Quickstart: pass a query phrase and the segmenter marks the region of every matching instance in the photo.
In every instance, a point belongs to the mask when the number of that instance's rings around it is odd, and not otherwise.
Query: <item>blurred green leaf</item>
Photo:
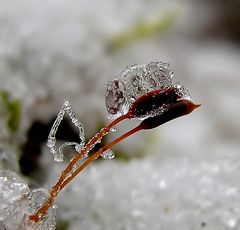
[[[127,45],[138,41],[145,38],[151,37],[157,34],[163,33],[164,32],[172,26],[176,18],[176,12],[170,12],[172,13],[168,13],[165,17],[157,18],[154,20],[148,21],[144,21],[137,24],[131,28],[126,31],[124,31],[115,37],[110,40],[109,45],[109,50],[112,52],[116,51],[121,48],[125,47]]]
[[[0,91],[0,94],[1,102],[4,108],[3,109],[5,110],[7,119],[7,126],[10,132],[14,133],[17,132],[17,131],[19,127],[21,110],[21,104],[20,100],[15,99],[11,99],[11,98],[8,92],[4,91]]]
[[[67,230],[69,227],[69,223],[68,222],[63,220],[59,220],[58,222],[57,220],[56,230]]]

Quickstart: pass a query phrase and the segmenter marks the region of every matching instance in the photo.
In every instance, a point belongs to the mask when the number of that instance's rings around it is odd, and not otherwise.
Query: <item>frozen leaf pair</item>
[[[169,68],[168,64],[160,62],[152,62],[146,65],[133,65],[124,69],[115,80],[107,84],[106,98],[106,105],[109,117],[115,119],[111,123],[101,130],[91,139],[85,145],[84,130],[82,124],[78,121],[71,108],[69,102],[65,101],[55,122],[49,134],[48,145],[56,161],[62,161],[63,157],[61,149],[68,145],[75,145],[75,148],[78,152],[70,162],[66,169],[62,172],[60,177],[56,184],[52,187],[49,198],[43,206],[39,209],[35,215],[30,216],[30,219],[35,222],[39,221],[46,213],[53,203],[54,199],[61,190],[73,179],[94,160],[101,156],[105,159],[112,159],[114,155],[111,148],[115,145],[131,135],[141,130],[154,128],[173,119],[190,113],[195,109],[200,106],[193,103],[187,89],[180,84],[173,82],[173,73]],[[56,142],[55,135],[65,112],[67,111],[72,121],[79,129],[80,143],[76,143],[68,142],[62,145],[58,153],[55,146]],[[89,152],[109,131],[114,130],[116,125],[126,119],[138,119],[141,121],[139,125],[114,140],[97,151],[92,156],[88,157]],[[79,164],[84,158],[86,160],[81,164]]]

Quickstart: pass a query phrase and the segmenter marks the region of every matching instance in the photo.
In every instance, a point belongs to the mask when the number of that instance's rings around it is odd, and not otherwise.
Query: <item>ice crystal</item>
[[[115,157],[115,153],[110,149],[108,150],[107,150],[103,153],[101,155],[102,158],[105,159],[113,159]]]
[[[83,149],[85,142],[85,135],[84,128],[81,122],[79,122],[75,114],[70,105],[69,101],[65,100],[52,127],[48,137],[48,140],[47,145],[50,149],[51,154],[52,152],[55,161],[59,162],[63,161],[63,149],[67,146],[73,145],[74,146],[76,151],[79,152]],[[60,146],[58,150],[57,151],[56,144],[56,133],[60,124],[64,117],[64,116],[66,112],[69,116],[73,124],[79,129],[79,133],[80,143],[72,142],[67,142]]]

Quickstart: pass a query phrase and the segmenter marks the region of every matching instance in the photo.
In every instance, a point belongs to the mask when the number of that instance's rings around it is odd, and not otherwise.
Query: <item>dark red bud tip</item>
[[[200,106],[200,104],[195,104],[192,102],[188,100],[181,100],[172,105],[168,110],[161,114],[157,116],[148,118],[146,119],[140,124],[142,129],[150,129],[155,128],[169,121],[182,116],[189,114],[194,110]]]
[[[202,105],[200,104],[194,104],[194,106],[193,110],[194,110]]]

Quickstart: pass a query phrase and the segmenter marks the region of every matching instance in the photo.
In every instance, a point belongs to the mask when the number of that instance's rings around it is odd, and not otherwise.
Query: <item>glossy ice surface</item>
[[[170,88],[175,88],[176,92],[179,96],[179,100],[184,99],[190,100],[190,96],[187,89],[179,83],[174,83],[173,78],[174,74],[172,70],[169,69],[169,64],[161,62],[151,62],[145,65],[132,65],[125,68],[117,77],[117,78],[107,84],[106,99],[105,97],[106,107],[110,118],[116,118],[127,113],[132,104],[139,98],[152,91],[161,90],[159,91],[164,91]],[[166,104],[159,108],[159,113],[166,111]],[[148,115],[153,116],[153,113]]]
[[[38,223],[34,224],[28,221],[28,216],[36,211],[43,203],[49,195],[47,189],[36,189],[31,191],[26,182],[22,179],[15,173],[7,170],[2,170],[0,173],[0,229],[8,230],[27,229],[32,230],[30,229],[40,230],[44,229],[49,230],[55,229],[55,225],[56,223],[55,219],[56,215],[56,205],[49,209],[49,212]]]

